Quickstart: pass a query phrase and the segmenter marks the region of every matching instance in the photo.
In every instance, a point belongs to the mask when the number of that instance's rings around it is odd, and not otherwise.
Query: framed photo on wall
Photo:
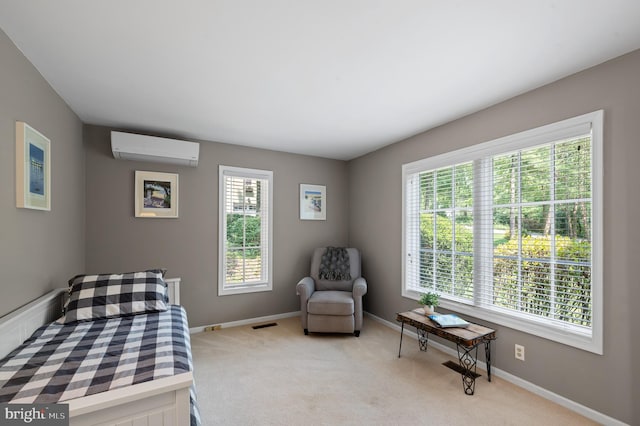
[[[300,220],[326,220],[326,186],[322,185],[300,184]]]
[[[23,208],[51,211],[51,167],[50,140],[25,122],[17,121],[16,126],[16,207]]]
[[[178,218],[178,174],[144,171],[135,171],[135,217],[154,218]]]

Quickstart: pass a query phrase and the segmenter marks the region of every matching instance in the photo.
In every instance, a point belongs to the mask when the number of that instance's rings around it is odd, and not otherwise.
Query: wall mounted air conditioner
[[[112,131],[111,134],[111,145],[114,158],[139,161],[146,161],[173,164],[194,167],[198,166],[199,154],[199,143],[183,141],[172,139]]]

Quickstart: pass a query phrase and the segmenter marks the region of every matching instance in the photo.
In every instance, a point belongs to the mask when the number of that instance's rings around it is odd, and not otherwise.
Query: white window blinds
[[[220,231],[219,294],[234,294],[244,292],[271,290],[271,265],[272,181],[272,172],[266,171],[220,166]]]
[[[414,173],[407,182],[407,208],[412,212],[410,216],[412,232],[408,233],[408,256],[411,260],[410,276],[408,282],[412,290],[419,292],[435,291],[455,297],[469,300],[473,299],[473,191],[473,164],[469,162],[452,166]]]
[[[417,299],[422,292],[438,291],[443,306],[596,352],[601,353],[601,308],[602,304],[601,237],[602,112],[596,112],[463,150],[403,165],[403,295]]]
[[[591,182],[591,133],[566,140],[496,156],[490,159],[492,185],[486,189],[492,191],[490,216],[492,220],[483,224],[493,232],[491,260],[485,260],[479,273],[480,280],[485,283],[479,294],[479,303],[577,326],[591,327],[591,219],[592,215]]]

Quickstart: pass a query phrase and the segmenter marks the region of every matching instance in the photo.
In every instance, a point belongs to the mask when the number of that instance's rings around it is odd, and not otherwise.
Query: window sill
[[[560,327],[555,324],[542,320],[538,321],[533,321],[526,318],[520,318],[503,313],[496,309],[480,307],[445,299],[441,297],[439,307],[472,317],[480,322],[489,322],[533,335],[600,355],[603,355],[602,338],[598,338],[597,333],[594,331],[593,335],[578,331],[577,329],[569,326],[564,327]],[[420,294],[411,292],[403,294],[403,296],[417,301]]]
[[[272,282],[264,282],[266,283],[248,284],[242,284],[222,287],[221,285],[218,290],[218,296],[222,296],[240,294],[262,292],[272,291]]]

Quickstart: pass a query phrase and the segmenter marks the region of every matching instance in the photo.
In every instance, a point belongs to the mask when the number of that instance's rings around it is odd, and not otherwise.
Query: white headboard
[[[180,284],[181,278],[169,278],[164,280],[168,286],[168,290],[167,288],[168,293],[169,303],[171,304],[180,305]]]
[[[60,288],[51,291],[18,309],[0,318],[0,359],[3,358],[14,349],[25,341],[36,329],[57,319],[62,315],[63,306],[67,296],[67,288]],[[168,291],[169,303],[174,304],[180,304],[180,278],[164,279],[168,286]]]
[[[18,309],[0,318],[0,358],[2,358],[26,340],[36,329],[42,325],[53,321],[61,316],[64,300],[64,295],[68,292],[63,288],[54,290]]]

